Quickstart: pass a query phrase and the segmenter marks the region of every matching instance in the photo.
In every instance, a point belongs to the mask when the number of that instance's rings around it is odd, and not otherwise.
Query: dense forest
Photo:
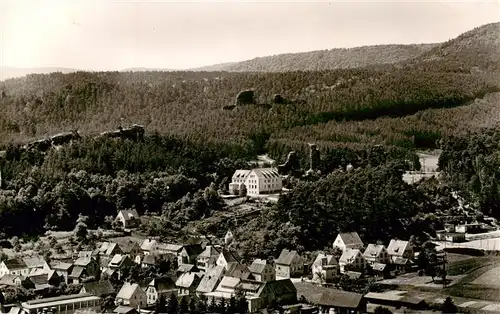
[[[467,200],[479,208],[484,214],[500,219],[500,191],[498,183],[500,176],[500,128],[498,127],[485,129],[462,136],[455,136],[443,139],[441,144],[443,151],[439,160],[439,167],[445,171],[446,178],[452,185]]]
[[[274,73],[186,72],[103,72],[95,73],[79,72],[67,74],[34,75],[0,82],[0,137],[4,142],[24,140],[46,136],[75,128],[86,134],[99,132],[116,127],[121,124],[143,123],[147,130],[156,130],[164,134],[174,134],[195,140],[243,143],[256,134],[269,134],[269,143],[316,141],[323,147],[346,146],[364,148],[366,143],[412,147],[435,147],[435,141],[443,135],[454,134],[461,125],[457,121],[469,121],[478,110],[487,118],[491,107],[478,108],[472,103],[480,98],[492,99],[491,93],[500,91],[497,76],[499,58],[497,52],[500,45],[494,38],[498,31],[498,24],[490,24],[465,34],[440,46],[432,48],[424,58],[401,64],[376,66],[365,68]],[[237,106],[234,110],[222,110],[224,106],[233,104],[238,91],[253,88],[256,93],[256,105]],[[273,103],[273,94],[279,94],[286,100],[282,103]],[[465,110],[452,110],[466,106]],[[459,53],[467,46],[466,53]]]
[[[498,24],[490,24],[474,30],[444,44],[432,47],[418,57],[396,64],[377,65],[363,68],[272,73],[194,72],[88,72],[40,74],[0,82],[0,228],[5,236],[40,234],[47,230],[72,230],[80,216],[89,216],[88,227],[109,226],[117,210],[134,208],[141,214],[154,214],[161,217],[157,226],[143,226],[150,234],[182,230],[188,222],[208,217],[225,208],[218,191],[224,191],[235,169],[248,167],[258,154],[267,153],[281,164],[292,149],[297,152],[303,168],[307,169],[308,142],[317,143],[321,153],[321,176],[293,181],[295,189],[238,230],[240,247],[245,256],[272,255],[284,247],[320,249],[334,241],[330,236],[337,231],[357,230],[365,238],[385,240],[412,234],[423,237],[441,222],[433,218],[433,212],[452,207],[451,187],[460,191],[489,215],[498,216],[498,133],[468,134],[495,125],[499,116],[500,86],[497,79],[499,60]],[[402,180],[401,171],[418,165],[415,149],[443,147],[440,166],[444,172],[445,184],[428,181],[410,187]],[[21,144],[77,128],[83,139],[45,152],[22,148]],[[147,134],[142,140],[96,138],[95,134],[134,123],[144,125]],[[223,110],[224,106],[233,105],[237,94],[244,89],[254,89],[257,94],[253,104],[237,105],[232,110]],[[344,172],[349,163],[356,170]],[[283,96],[278,103],[275,94]]]
[[[276,72],[299,71],[311,71],[354,68],[360,68],[373,65],[386,64],[392,64],[412,59],[418,56],[436,46],[438,44],[423,44],[419,45],[389,45],[365,46],[346,49],[331,49],[297,53],[293,53],[262,57],[240,62],[215,65],[194,69],[197,71],[217,71],[240,72]]]

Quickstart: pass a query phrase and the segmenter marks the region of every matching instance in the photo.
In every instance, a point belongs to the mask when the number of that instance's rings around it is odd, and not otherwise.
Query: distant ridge
[[[80,71],[82,70],[70,68],[54,67],[47,67],[25,68],[12,67],[4,66],[0,66],[0,80],[3,80],[25,76],[29,74],[45,74],[57,72],[66,73],[70,73]]]
[[[154,68],[136,67],[131,67],[133,68],[128,68],[120,70],[120,72],[164,72],[183,71],[181,70],[170,69],[158,68]]]
[[[245,61],[219,64],[192,69],[192,71],[217,71],[240,72],[275,72],[298,71],[312,71],[336,69],[361,68],[374,65],[391,64],[413,59],[441,44],[412,44],[410,45],[384,45],[364,46],[352,48],[339,48],[327,50],[319,50],[307,52],[281,54],[270,56],[260,57]]]

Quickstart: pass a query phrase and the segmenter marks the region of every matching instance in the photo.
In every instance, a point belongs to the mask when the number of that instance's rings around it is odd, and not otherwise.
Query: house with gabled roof
[[[177,272],[177,276],[179,276],[184,273],[195,272],[199,272],[199,269],[195,266],[197,265],[189,264],[182,264],[178,266]]]
[[[252,195],[256,196],[262,194],[272,194],[281,191],[283,187],[283,183],[281,175],[278,172],[277,168],[257,168],[250,170],[236,170],[232,177],[232,181],[229,185],[229,191],[234,194],[238,194],[242,184],[247,188],[247,195]]]
[[[338,264],[339,262],[340,272],[345,274],[349,270],[362,272],[365,268],[366,262],[360,250],[356,249],[351,249],[347,248],[344,252],[340,258]]]
[[[31,276],[27,278],[32,284],[32,287],[33,291],[37,293],[45,291],[54,286],[57,287],[61,283],[62,279],[57,273],[56,271],[52,270],[47,273],[38,275]]]
[[[110,281],[108,280],[100,280],[98,281],[86,282],[82,284],[82,287],[80,291],[80,294],[86,294],[86,293],[103,298],[115,295],[116,293]]]
[[[138,227],[140,223],[140,218],[136,210],[134,209],[128,209],[126,210],[120,210],[117,215],[115,219],[115,221],[119,222],[124,229],[133,228]]]
[[[409,241],[397,240],[392,239],[394,240],[391,240],[387,248],[387,252],[389,256],[392,263],[393,263],[397,260],[405,259],[409,260],[414,258],[414,251]]]
[[[171,294],[177,295],[178,290],[175,282],[169,277],[159,277],[161,278],[156,278],[151,281],[146,289],[147,299],[147,304],[149,305],[157,303],[159,299],[163,294],[167,300]]]
[[[115,299],[116,305],[128,306],[134,308],[139,308],[147,306],[147,296],[143,289],[137,283],[133,283],[125,282],[119,291]]]
[[[191,272],[189,273],[184,273],[180,275],[176,282],[176,286],[178,289],[178,296],[183,296],[192,295],[196,293],[196,290],[204,274],[196,272]]]
[[[249,267],[247,265],[239,263],[229,263],[226,268],[226,276],[228,276],[243,279],[248,279],[253,280],[255,279],[250,271]]]
[[[97,278],[99,274],[100,270],[100,264],[92,257],[79,257],[73,264],[72,270],[68,278],[72,283],[80,283],[84,278],[88,277],[92,277]]]
[[[123,254],[123,252],[118,244],[114,242],[103,242],[100,246],[98,250],[100,255],[103,256],[109,257],[113,256],[117,254]]]
[[[315,259],[312,265],[312,270],[313,280],[319,281],[323,280],[326,282],[328,282],[338,275],[339,270],[339,266],[337,261],[334,256],[329,254],[319,253]]]
[[[357,232],[351,232],[347,233],[339,233],[334,242],[333,245],[334,248],[338,248],[344,252],[347,249],[356,249],[361,250],[364,246],[363,242],[362,241]]]
[[[204,251],[201,245],[202,244],[191,244],[189,245],[184,245],[178,255],[178,263],[179,265],[184,264],[196,264],[196,260],[199,254],[200,254]]]
[[[156,246],[156,250],[158,254],[168,254],[172,255],[179,256],[184,247],[183,245],[174,244],[170,243],[164,243],[158,242]]]
[[[259,259],[255,259],[250,266],[249,269],[251,273],[255,280],[259,281],[264,282],[275,280],[276,280],[276,273],[275,269],[267,260]]]
[[[218,258],[216,262],[216,265],[222,266],[227,268],[228,263],[238,263],[241,259],[237,253],[236,251],[224,249],[222,250],[221,250]]]
[[[121,278],[122,272],[124,268],[132,266],[135,263],[126,255],[117,254],[113,256],[108,265],[108,269],[117,272],[119,280]]]
[[[197,295],[200,296],[206,293],[213,292],[217,287],[221,280],[225,274],[226,270],[223,266],[215,266],[208,269],[205,273],[198,286],[196,290]]]
[[[286,249],[283,249],[279,257],[275,262],[276,278],[286,278],[299,277],[304,274],[304,261],[300,255],[294,250],[290,251]]]
[[[144,268],[150,267],[154,266],[158,264],[158,258],[156,255],[150,254],[144,256],[141,261],[141,267]]]
[[[145,239],[142,243],[140,247],[144,255],[154,254],[158,245],[159,244],[157,240],[153,239]]]
[[[32,270],[39,269],[47,272],[50,271],[50,267],[43,257],[39,255],[32,255],[34,256],[29,256],[23,257],[23,260],[27,266],[30,270],[30,273]]]
[[[1,277],[0,278],[0,288],[4,288],[12,286],[26,286],[26,279],[28,278],[20,275],[8,274],[6,274]]]
[[[390,259],[387,250],[384,245],[378,244],[369,244],[363,254],[364,257],[368,264],[372,265],[372,264],[376,263],[385,264],[389,263]]]
[[[207,245],[202,253],[197,256],[196,263],[197,267],[202,271],[208,271],[208,269],[215,266],[220,253],[216,248],[210,245]]]
[[[18,258],[15,258],[11,259],[5,260],[0,263],[0,277],[1,277],[7,274],[16,275],[20,275],[24,277],[28,276],[30,271],[28,267],[24,261],[22,259]]]
[[[69,283],[68,279],[70,274],[71,274],[73,266],[74,265],[70,263],[60,262],[55,262],[50,264],[51,270],[55,270],[58,275],[62,277],[65,283],[67,284]]]

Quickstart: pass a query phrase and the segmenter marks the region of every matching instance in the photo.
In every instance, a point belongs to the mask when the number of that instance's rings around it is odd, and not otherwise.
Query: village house
[[[140,223],[140,218],[136,210],[134,209],[130,209],[128,210],[120,210],[117,215],[115,219],[116,223],[117,221],[123,229],[126,229],[138,227]]]
[[[158,245],[158,243],[156,240],[152,239],[145,239],[142,243],[140,247],[141,250],[144,255],[154,254]]]
[[[125,282],[118,293],[115,299],[116,305],[128,306],[134,308],[139,308],[147,306],[147,295],[137,283],[131,283]]]
[[[100,270],[100,266],[98,262],[94,258],[90,257],[79,257],[73,264],[72,271],[68,277],[70,282],[76,284],[81,282],[84,278],[88,277],[92,277],[97,278],[99,275]]]
[[[121,279],[123,269],[132,266],[134,263],[127,255],[115,254],[111,260],[108,265],[108,269],[116,273],[118,279]]]
[[[278,280],[265,282],[261,282],[225,276],[224,276],[215,291],[205,294],[210,303],[212,300],[219,301],[224,298],[226,302],[239,291],[244,295],[248,303],[249,312],[254,312],[264,308],[273,303],[278,304],[292,304],[297,302],[297,291],[290,279]]]
[[[183,273],[198,272],[199,272],[199,269],[195,266],[197,265],[189,264],[183,264],[179,265],[176,274],[177,272],[177,276],[179,276],[183,274]]]
[[[364,246],[363,242],[362,241],[357,232],[351,232],[349,233],[339,233],[333,244],[333,248],[338,248],[344,252],[348,249],[356,249],[361,250]]]
[[[215,266],[220,253],[219,252],[216,248],[210,245],[207,245],[202,253],[198,255],[196,262],[197,267],[202,271],[208,271],[208,269]]]
[[[333,278],[337,276],[339,271],[338,263],[333,255],[328,255],[323,253],[319,253],[312,265],[313,280],[320,281],[330,282]]]
[[[441,232],[437,231],[439,232],[436,232],[437,236],[438,239],[442,241],[453,242],[465,242],[466,240],[466,238],[465,233],[457,233]]]
[[[340,273],[345,273],[349,270],[360,272],[364,272],[366,262],[364,258],[359,249],[351,249],[347,248],[344,252],[340,258],[338,263],[340,268]]]
[[[145,255],[142,259],[140,263],[142,268],[146,268],[151,267],[157,265],[157,261],[158,259],[156,255],[150,254],[149,255]]]
[[[160,278],[156,278],[151,281],[146,289],[147,299],[147,305],[155,304],[159,299],[162,294],[167,300],[171,294],[176,295],[178,290],[176,284],[171,278],[167,277],[162,277]]]
[[[46,273],[50,271],[51,269],[50,267],[43,257],[39,255],[36,255],[32,256],[24,257],[23,260],[27,266],[30,271],[30,274],[34,274],[33,275],[37,274]]]
[[[100,245],[99,250],[99,255],[107,257],[111,257],[117,254],[123,254],[123,252],[118,244],[113,242],[104,242]]]
[[[26,279],[28,278],[20,275],[8,274],[6,274],[1,277],[0,278],[0,289],[12,286],[22,286],[26,288]]]
[[[478,223],[471,223],[469,224],[460,224],[455,226],[455,232],[460,233],[479,233],[483,231],[482,224]]]
[[[232,181],[229,185],[230,194],[238,194],[243,184],[246,187],[247,195],[254,196],[262,194],[270,194],[280,192],[283,187],[283,183],[281,175],[278,172],[277,168],[258,168],[251,170],[237,170],[232,177]]]
[[[195,272],[191,272],[189,273],[184,273],[180,275],[175,284],[178,289],[178,296],[185,296],[192,295],[196,293],[196,289],[201,281],[203,274]]]
[[[294,250],[290,251],[286,249],[283,249],[279,257],[275,262],[276,278],[288,278],[299,277],[304,274],[304,262],[301,256]]]
[[[320,313],[358,314],[366,313],[367,304],[362,294],[355,293],[313,285],[307,283],[297,282],[293,284],[297,290],[297,299],[305,298],[309,303],[317,305],[321,311]]]
[[[203,251],[201,244],[192,244],[190,245],[184,245],[180,252],[178,256],[178,263],[179,265],[184,264],[196,264],[197,259],[198,255],[202,253]]]
[[[390,260],[389,255],[384,245],[370,244],[369,244],[363,254],[363,255],[365,259],[368,264],[372,265],[375,263],[386,264],[390,262]]]
[[[231,251],[226,249],[222,249],[220,253],[218,258],[216,262],[216,265],[225,267],[226,268],[229,263],[239,263],[240,258],[236,251]]]
[[[248,279],[253,280],[254,278],[248,266],[243,264],[237,263],[229,263],[226,268],[227,269],[226,274],[226,276],[235,277],[233,278]]]
[[[167,243],[162,243],[158,242],[156,246],[156,252],[161,255],[165,255],[167,254],[172,255],[176,257],[180,254],[183,247],[182,245]]]
[[[95,281],[83,283],[80,292],[82,294],[86,294],[86,293],[103,298],[107,297],[108,296],[114,296],[116,293],[110,281],[108,280],[98,280],[100,281]]]
[[[249,269],[252,275],[255,279],[257,281],[264,282],[276,280],[276,273],[275,269],[268,261],[261,259],[255,259],[251,265],[250,265]]]
[[[0,263],[0,277],[1,277],[7,274],[14,275],[20,275],[24,277],[28,276],[30,271],[28,267],[25,262],[21,259],[17,258],[15,258],[11,259],[5,260]]]
[[[410,244],[409,241],[395,240],[393,240],[395,239],[391,240],[387,248],[387,252],[390,258],[390,260],[393,264],[397,259],[413,259],[414,257],[414,253],[413,249]]]
[[[199,296],[203,295],[206,293],[213,292],[217,287],[221,280],[225,274],[226,270],[223,266],[215,266],[208,269],[205,273],[198,286],[195,293]]]
[[[69,283],[68,279],[70,274],[71,274],[73,266],[74,265],[70,263],[60,262],[56,262],[52,264],[51,265],[51,269],[56,271],[57,274],[62,277],[65,283],[67,284]]]
[[[62,282],[63,278],[58,275],[56,271],[52,270],[48,272],[43,274],[42,274],[31,276],[28,277],[28,279],[32,284],[31,290],[32,288],[35,293],[40,293],[47,290],[52,287],[58,287],[61,282]]]

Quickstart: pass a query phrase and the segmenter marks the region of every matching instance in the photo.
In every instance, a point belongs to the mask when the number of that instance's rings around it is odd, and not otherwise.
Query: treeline
[[[264,133],[242,144],[199,142],[184,139],[174,136],[164,136],[153,134],[140,141],[85,138],[79,141],[43,152],[34,149],[26,150],[14,145],[5,146],[5,156],[0,159],[2,178],[0,193],[0,228],[5,235],[38,234],[47,230],[72,230],[79,215],[89,216],[89,227],[110,227],[110,216],[115,216],[118,210],[134,208],[141,214],[148,213],[162,214],[164,220],[163,229],[180,230],[188,221],[210,216],[215,211],[223,209],[223,205],[218,195],[218,190],[226,190],[235,170],[251,168],[249,162],[256,159],[256,155],[263,149],[282,162],[290,150],[295,149],[302,162],[302,168],[306,170],[309,166],[307,159],[308,150],[303,143],[268,143]],[[346,148],[322,149],[321,170],[325,175],[350,163],[356,166],[365,165],[377,166],[395,160],[403,163],[407,161],[418,163],[413,153],[400,149],[375,146],[369,149],[355,150]],[[26,223],[26,217],[30,217],[30,223]]]
[[[236,238],[235,242],[245,257],[262,256],[277,256],[283,248],[294,249],[301,251],[321,250],[332,245],[336,235],[340,232],[357,231],[366,242],[373,243],[379,240],[387,242],[392,238],[408,239],[409,235],[426,240],[426,233],[433,233],[433,228],[439,228],[438,222],[433,219],[432,214],[438,208],[432,201],[436,194],[422,189],[417,185],[408,185],[402,179],[401,166],[396,163],[389,163],[375,167],[370,166],[345,172],[337,171],[315,182],[303,182],[290,192],[280,197],[277,205],[264,210],[259,218],[236,228]]]
[[[443,128],[438,125],[427,126],[423,131],[420,122],[399,122],[404,132],[381,128],[379,136],[372,137],[373,130],[362,130],[374,119],[405,116],[431,108],[447,108],[461,106],[474,99],[499,90],[498,82],[468,68],[448,67],[444,61],[442,66],[429,69],[393,67],[310,72],[262,73],[192,72],[86,73],[82,72],[67,74],[33,75],[0,83],[0,87],[6,94],[0,100],[0,136],[4,142],[45,136],[76,128],[86,135],[116,128],[120,124],[142,123],[148,130],[156,130],[163,134],[174,134],[198,141],[245,142],[254,131],[270,133],[272,140],[298,141],[301,127],[309,127],[317,131],[305,140],[310,141],[370,143],[375,139],[378,144],[418,147],[422,144],[412,138],[415,134],[431,131],[438,137]],[[253,87],[257,93],[257,104],[270,104],[274,94],[280,94],[290,102],[286,104],[273,104],[269,110],[264,106],[242,106],[230,111],[222,110],[223,105],[233,104],[238,91]],[[340,129],[333,135],[319,132],[327,122]],[[453,126],[446,131],[454,132]],[[360,121],[362,128],[356,125]]]
[[[454,136],[442,140],[441,144],[443,151],[439,160],[439,167],[445,171],[446,178],[459,193],[474,206],[487,215],[500,219],[500,191],[498,182],[500,178],[500,127],[484,129],[477,132],[472,132],[464,136]]]

